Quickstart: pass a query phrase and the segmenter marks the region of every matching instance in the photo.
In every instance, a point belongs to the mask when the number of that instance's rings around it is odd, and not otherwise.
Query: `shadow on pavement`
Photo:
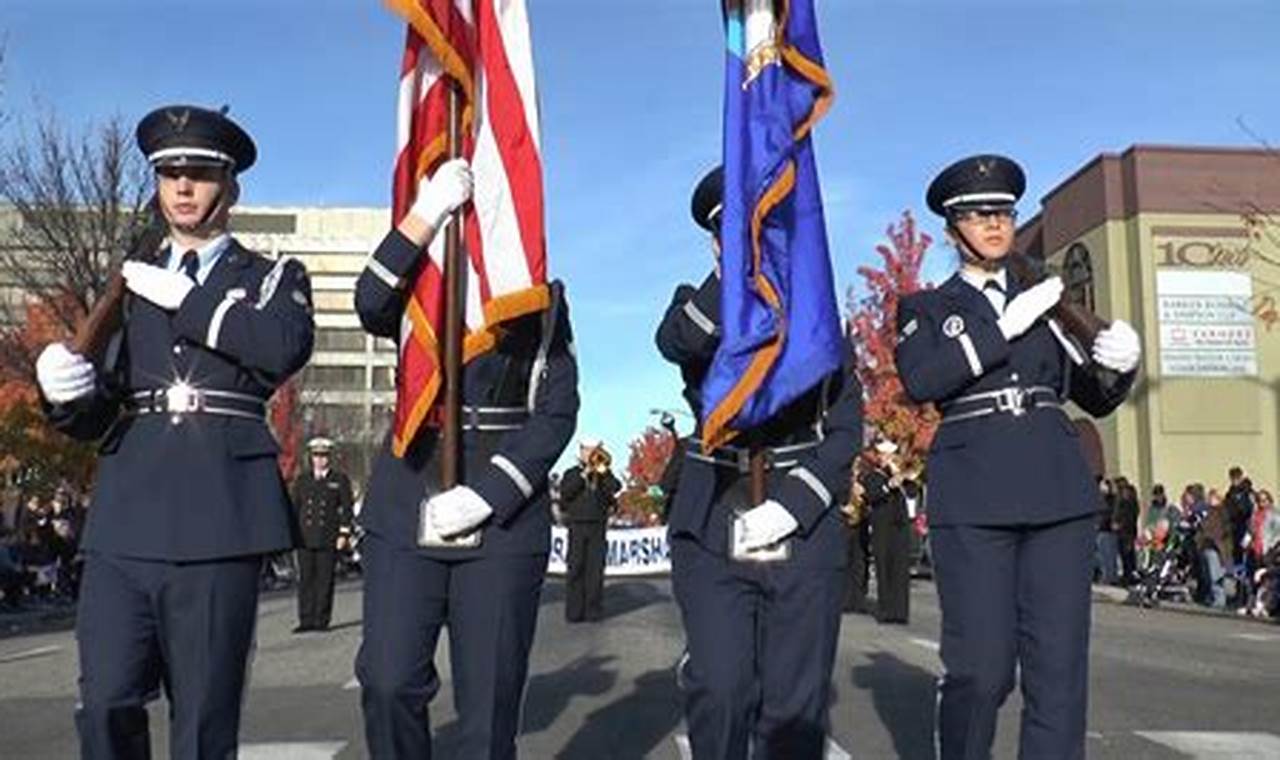
[[[617,672],[605,667],[617,658],[611,656],[593,656],[578,658],[557,671],[535,675],[528,680],[521,733],[537,733],[550,727],[564,710],[572,698],[596,696],[606,693],[615,685],[618,677]]]
[[[604,757],[613,760],[642,760],[650,755],[658,745],[669,737],[681,720],[681,701],[672,668],[661,668],[638,675],[628,694],[588,714],[584,723],[556,756],[560,760],[597,760]]]
[[[916,666],[885,652],[870,652],[866,656],[871,663],[854,667],[852,671],[852,683],[856,688],[868,692],[878,717],[891,735],[896,755],[903,760],[934,760],[934,720],[936,677],[933,672]]]

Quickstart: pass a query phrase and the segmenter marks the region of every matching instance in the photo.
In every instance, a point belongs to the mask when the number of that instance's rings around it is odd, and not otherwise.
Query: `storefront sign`
[[[1251,277],[1247,272],[1176,269],[1158,269],[1157,274],[1158,318],[1160,335],[1161,376],[1206,377],[1253,376],[1257,374],[1257,364]]]

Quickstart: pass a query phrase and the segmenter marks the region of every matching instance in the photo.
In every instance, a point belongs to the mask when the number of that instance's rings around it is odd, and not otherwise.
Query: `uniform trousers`
[[[846,591],[843,608],[845,612],[866,613],[869,609],[867,597],[869,574],[870,522],[863,518],[855,525],[844,527],[848,534],[847,553],[848,557]]]
[[[672,539],[673,591],[679,605],[686,634],[689,660],[682,670],[690,741],[695,760],[741,760],[749,756],[757,760],[821,760],[825,751],[830,677],[835,655],[845,583],[845,568],[797,564],[794,560],[776,563],[737,562],[712,552],[686,536]]]
[[[304,628],[324,629],[328,627],[331,621],[334,587],[334,580],[337,552],[332,548],[323,549],[301,548],[297,551],[299,571],[298,602],[299,625]]]
[[[379,760],[429,760],[433,754],[427,707],[439,688],[439,677],[433,659],[441,627],[448,625],[454,694],[459,725],[457,750],[451,757],[461,760],[503,760],[516,757],[515,739],[519,729],[524,686],[547,559],[546,554],[442,560],[369,534],[362,543],[364,570],[363,639],[356,662],[369,754]]]
[[[910,580],[910,555],[911,525],[894,515],[894,507],[882,506],[875,509],[871,517],[872,543],[876,574],[877,602],[877,619],[883,622],[907,623],[909,618]]]
[[[941,651],[944,673],[939,685],[938,734],[941,760],[985,760],[990,757],[998,710],[1012,689],[1019,666],[1023,699],[1019,755],[1022,760],[1083,760],[1085,743],[1091,591],[1090,584],[1096,520],[1092,515],[1045,525],[988,527],[965,525],[931,526],[930,534],[942,620]]]
[[[567,562],[566,597],[566,619],[571,622],[586,620],[599,622],[603,617],[604,568],[606,557],[606,526],[604,522],[570,522],[568,534],[569,542]]]
[[[76,625],[80,664],[80,706],[75,717],[85,760],[145,759],[151,757],[146,703],[155,698],[163,684],[170,706],[170,756],[177,759],[234,757],[237,751],[241,702],[246,686],[248,660],[254,636],[261,556],[198,562],[177,562],[142,560],[90,552],[86,558]]]

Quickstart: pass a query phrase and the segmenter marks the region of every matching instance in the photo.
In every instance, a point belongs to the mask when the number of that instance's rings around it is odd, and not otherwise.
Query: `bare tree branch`
[[[117,117],[75,135],[64,132],[51,114],[41,118],[33,135],[23,132],[13,144],[0,147],[0,200],[9,206],[0,212],[0,273],[5,285],[26,295],[24,300],[0,302],[0,375],[31,379],[35,346],[23,346],[23,330],[32,306],[53,321],[59,333],[70,333],[104,291],[114,266],[122,259],[145,216],[142,212],[149,184],[146,164],[133,149],[130,132]]]

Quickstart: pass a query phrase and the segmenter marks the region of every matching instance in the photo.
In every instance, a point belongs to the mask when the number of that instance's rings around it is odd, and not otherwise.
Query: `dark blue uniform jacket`
[[[862,443],[862,388],[854,373],[852,351],[843,369],[783,409],[762,427],[742,434],[734,446],[779,447],[820,438],[821,443],[784,458],[794,465],[768,470],[765,495],[781,503],[801,525],[797,533],[804,545],[793,562],[842,566],[845,548],[837,508],[848,498],[852,460]],[[700,387],[720,342],[720,281],[712,274],[697,288],[679,285],[656,334],[657,349],[668,360],[680,366],[685,384],[685,395],[696,417],[701,418]],[[685,456],[668,518],[671,536],[689,535],[710,551],[725,554],[732,508],[746,509],[757,505],[734,502],[727,492],[745,478],[733,469]]]
[[[905,296],[898,305],[896,364],[908,397],[918,403],[934,402],[946,416],[948,405],[958,397],[1013,386],[1051,388],[1095,417],[1105,416],[1122,403],[1137,373],[1117,374],[1074,364],[1044,318],[1015,340],[1007,341],[997,325],[998,315],[988,299],[957,273],[936,289]],[[1095,511],[1098,491],[1080,447],[1078,430],[1060,407],[1032,408],[1022,415],[998,413],[941,424],[932,444],[926,468],[931,495],[928,520],[934,525],[1042,525]],[[1019,292],[1011,280],[1009,301]]]
[[[167,312],[139,297],[127,297],[125,323],[94,395],[65,405],[44,405],[51,423],[60,430],[81,440],[101,439],[99,464],[83,546],[89,550],[136,558],[184,561],[269,553],[293,547],[296,536],[296,521],[276,462],[279,448],[265,421],[207,414],[158,414],[132,415],[123,409],[121,400],[140,390],[163,389],[181,380],[199,389],[229,391],[264,399],[310,359],[314,337],[310,285],[304,266],[295,260],[271,261],[232,242],[213,266],[204,284],[194,288],[175,312]]]
[[[559,282],[552,284],[553,302],[548,311],[519,318],[505,325],[496,348],[469,361],[463,370],[462,404],[475,407],[525,407],[530,414],[520,429],[497,433],[464,430],[462,437],[461,482],[476,491],[495,511],[484,525],[482,544],[477,550],[431,549],[424,552],[443,558],[540,554],[549,551],[550,513],[547,474],[574,433],[579,401],[568,309]],[[415,548],[419,505],[424,495],[440,491],[437,431],[424,426],[401,459],[392,454],[390,432],[376,460],[359,519],[365,529],[403,548]],[[395,229],[380,244],[356,284],[355,305],[365,329],[376,336],[398,338],[409,288],[420,262],[419,249]]]

